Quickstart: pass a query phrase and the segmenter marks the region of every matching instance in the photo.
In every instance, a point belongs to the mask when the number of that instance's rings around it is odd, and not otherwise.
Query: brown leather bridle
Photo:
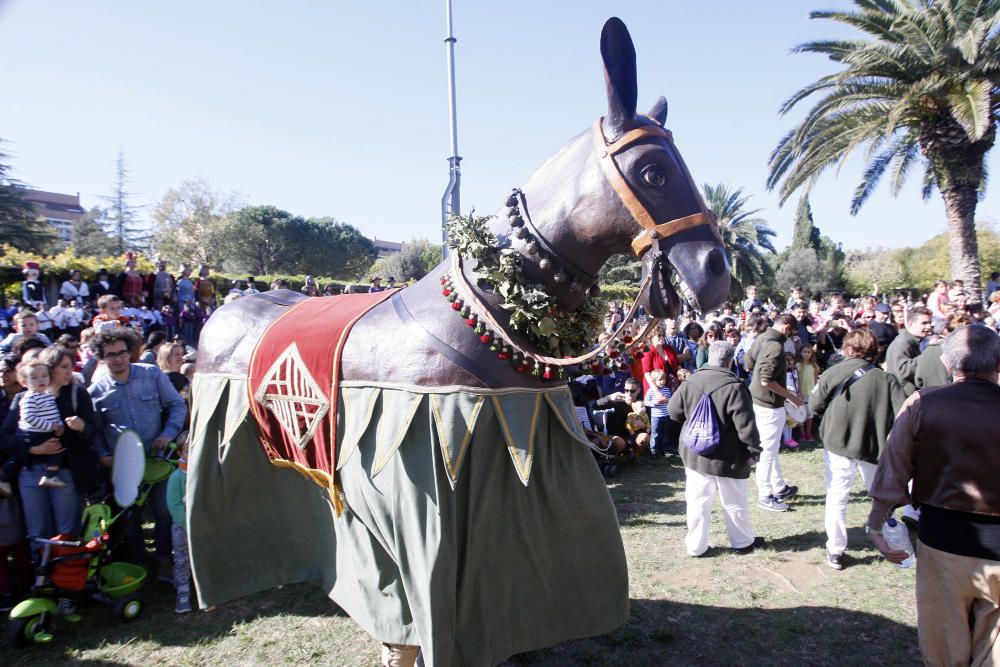
[[[594,138],[602,171],[620,200],[643,230],[631,241],[631,246],[636,256],[640,258],[655,244],[661,240],[685,230],[704,225],[709,225],[714,235],[721,241],[715,217],[710,211],[705,210],[686,216],[661,223],[657,223],[644,204],[640,201],[632,187],[624,177],[615,160],[615,156],[629,148],[637,142],[652,138],[664,138],[673,145],[672,133],[658,124],[644,125],[629,131],[613,142],[608,142],[605,138],[602,128],[604,117],[599,117],[593,126]],[[691,181],[690,176],[685,172],[685,176]]]

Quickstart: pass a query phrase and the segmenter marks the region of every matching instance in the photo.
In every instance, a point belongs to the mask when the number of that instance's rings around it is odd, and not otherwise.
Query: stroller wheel
[[[40,642],[50,641],[52,637],[48,632],[50,621],[49,614],[40,614],[26,618],[11,619],[7,632],[8,643],[15,647],[22,648]]]
[[[139,596],[133,594],[122,597],[116,600],[113,607],[113,612],[118,619],[123,622],[129,622],[136,619],[141,613],[143,608],[143,602]]]

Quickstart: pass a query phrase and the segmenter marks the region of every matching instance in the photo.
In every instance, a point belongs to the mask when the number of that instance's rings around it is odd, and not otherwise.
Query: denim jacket
[[[95,449],[98,457],[113,455],[118,436],[124,429],[131,429],[139,435],[149,455],[154,440],[161,435],[173,440],[183,429],[187,408],[186,403],[174,388],[165,374],[158,367],[144,364],[131,364],[129,378],[125,383],[116,382],[109,373],[101,375],[88,390],[93,401],[97,427]]]

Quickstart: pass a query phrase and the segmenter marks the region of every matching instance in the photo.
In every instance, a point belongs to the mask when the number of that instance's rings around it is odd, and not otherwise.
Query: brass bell
[[[538,245],[535,240],[531,240],[526,243],[526,249],[530,255],[534,255],[538,253]]]
[[[509,217],[509,222],[511,226],[515,227],[519,227],[524,224],[524,220],[520,215],[517,209],[513,209],[512,213]]]
[[[518,203],[517,197],[515,192],[509,196],[506,201],[506,205],[510,207],[516,207]]]
[[[523,239],[527,235],[527,231],[523,225],[519,227],[515,227],[512,233],[515,238],[519,239]]]
[[[568,276],[564,270],[560,269],[557,273],[554,274],[553,279],[555,283],[561,284],[565,282],[568,278]]]
[[[545,271],[552,270],[553,264],[550,259],[546,257],[541,259],[539,263],[539,268]]]

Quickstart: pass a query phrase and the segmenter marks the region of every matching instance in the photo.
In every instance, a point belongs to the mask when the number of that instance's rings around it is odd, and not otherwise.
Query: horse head
[[[600,267],[612,254],[633,253],[643,260],[643,278],[650,276],[650,287],[643,297],[646,308],[655,317],[675,317],[681,309],[675,281],[695,307],[706,311],[724,301],[729,290],[730,272],[727,255],[716,224],[673,141],[671,132],[665,129],[667,102],[661,96],[648,114],[637,115],[636,53],[628,31],[621,19],[611,17],[602,29],[601,46],[608,101],[608,115],[598,119],[593,128],[570,141],[531,176],[524,186],[522,206],[530,215],[535,233],[529,240],[543,240],[547,249],[553,249],[548,266],[526,268],[530,278],[550,284],[562,309],[574,310],[583,299],[583,288],[594,281]]]

